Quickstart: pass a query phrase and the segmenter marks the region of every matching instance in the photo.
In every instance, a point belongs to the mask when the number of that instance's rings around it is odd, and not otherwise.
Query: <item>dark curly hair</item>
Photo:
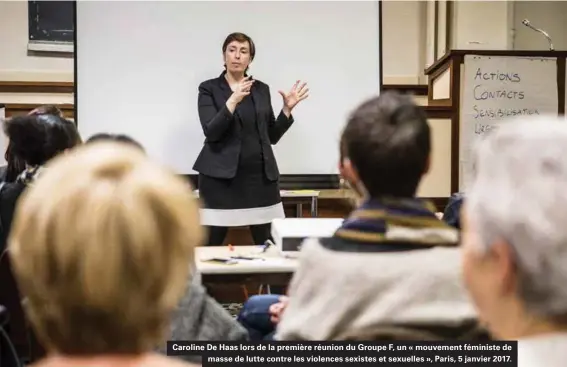
[[[70,133],[70,127],[75,124],[59,116],[48,114],[34,114],[25,116],[18,116],[5,120],[3,124],[3,129],[10,142],[8,152],[11,158],[18,159],[31,166],[42,165],[61,152],[77,145],[77,138]]]

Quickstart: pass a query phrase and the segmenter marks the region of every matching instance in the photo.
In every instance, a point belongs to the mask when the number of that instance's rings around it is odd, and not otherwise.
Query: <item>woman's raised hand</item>
[[[231,97],[234,101],[234,102],[239,103],[243,100],[244,97],[250,94],[250,90],[255,80],[251,79],[251,76],[247,76],[238,83],[235,87],[233,93]]]

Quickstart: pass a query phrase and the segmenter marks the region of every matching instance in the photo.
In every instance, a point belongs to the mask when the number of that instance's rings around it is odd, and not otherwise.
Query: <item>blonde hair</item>
[[[194,262],[194,247],[202,243],[203,232],[199,223],[198,207],[188,182],[150,161],[141,151],[121,144],[104,142],[80,147],[75,151],[57,158],[48,165],[40,178],[23,195],[17,209],[9,243],[9,251],[20,288],[27,301],[28,315],[40,339],[50,351],[68,355],[133,354],[146,352],[161,344],[172,311],[176,308],[190,277],[190,267]]]

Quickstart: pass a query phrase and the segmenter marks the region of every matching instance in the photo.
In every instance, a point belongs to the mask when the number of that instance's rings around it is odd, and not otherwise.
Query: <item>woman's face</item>
[[[250,47],[249,42],[243,42],[233,41],[228,45],[224,54],[224,60],[227,70],[228,71],[234,73],[244,73],[248,67],[251,62]]]

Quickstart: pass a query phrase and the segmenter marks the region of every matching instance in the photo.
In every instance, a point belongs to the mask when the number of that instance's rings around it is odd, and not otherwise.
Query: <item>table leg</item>
[[[302,205],[303,204],[300,203],[296,204],[296,214],[297,218],[301,218],[302,216]]]
[[[315,196],[314,196],[311,201],[311,216],[314,217],[318,217],[318,198]]]

